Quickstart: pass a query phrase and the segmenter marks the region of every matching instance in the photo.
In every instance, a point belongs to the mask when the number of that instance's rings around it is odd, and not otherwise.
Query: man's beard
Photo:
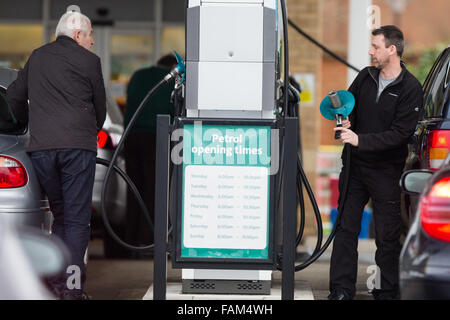
[[[374,67],[380,70],[387,65],[387,61],[381,61],[376,59],[372,59],[372,64],[373,62]]]

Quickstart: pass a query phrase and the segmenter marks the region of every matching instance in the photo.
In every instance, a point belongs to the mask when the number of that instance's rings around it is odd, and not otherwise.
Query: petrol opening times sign
[[[184,247],[191,248],[252,249],[263,250],[267,247],[267,185],[268,168],[210,166],[206,167],[196,166],[188,166],[185,171],[185,179],[184,230]]]
[[[183,172],[181,257],[196,258],[213,258],[268,259],[270,171],[270,126],[229,126],[185,124],[183,135]]]

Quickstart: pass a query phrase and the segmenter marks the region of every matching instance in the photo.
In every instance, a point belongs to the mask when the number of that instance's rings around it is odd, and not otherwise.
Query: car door
[[[449,85],[448,87],[450,64],[450,48],[447,48],[437,60],[428,77],[424,84],[424,110],[422,119],[419,122],[418,128],[416,133],[418,138],[417,142],[415,146],[419,161],[418,167],[423,168],[430,168],[435,170],[440,167],[447,155],[450,149],[450,126],[449,101]]]

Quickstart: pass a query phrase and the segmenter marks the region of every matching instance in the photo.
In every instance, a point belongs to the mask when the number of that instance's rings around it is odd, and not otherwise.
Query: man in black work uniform
[[[82,289],[86,278],[84,258],[90,235],[90,223],[92,196],[96,164],[97,134],[102,127],[106,116],[106,100],[100,58],[90,51],[94,43],[91,24],[89,18],[77,11],[69,11],[62,16],[56,28],[56,40],[33,51],[24,68],[19,73],[16,81],[9,86],[7,92],[7,100],[17,115],[23,115],[29,100],[29,122],[30,142],[27,148],[40,183],[48,198],[53,217],[52,233],[62,239],[69,249],[71,256],[71,265],[67,267],[62,276],[50,281],[51,290],[65,300],[82,300],[87,298]],[[25,116],[19,116],[20,121],[26,121]]]
[[[348,300],[354,298],[357,275],[358,255],[357,248],[363,210],[369,199],[372,200],[376,242],[377,249],[375,259],[381,273],[381,289],[372,290],[375,299],[394,299],[398,297],[398,267],[401,248],[400,241],[401,230],[399,181],[407,155],[407,142],[414,132],[422,106],[422,89],[420,83],[406,68],[401,59],[404,47],[403,33],[396,26],[384,26],[373,31],[370,54],[374,66],[363,69],[349,88],[356,100],[355,108],[341,128],[333,129],[341,131],[341,141],[346,144],[342,156],[344,166],[340,175],[339,188],[340,193],[339,206],[340,219],[334,241],[330,269],[330,294],[328,298],[332,300]],[[346,169],[350,170],[345,203],[341,203]],[[351,163],[346,157],[348,147],[351,151]]]

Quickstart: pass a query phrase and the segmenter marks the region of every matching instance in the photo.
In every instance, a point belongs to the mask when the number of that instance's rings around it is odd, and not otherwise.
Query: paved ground
[[[102,240],[95,240],[90,242],[90,255],[87,272],[88,278],[86,285],[86,290],[93,300],[141,300],[147,292],[153,281],[153,260],[108,260],[103,257]],[[307,284],[311,288],[314,299],[319,300],[326,300],[328,295],[329,267],[330,248],[329,248],[319,260],[304,270],[297,272],[295,277],[296,281],[299,285]],[[368,267],[375,264],[374,259],[375,246],[373,240],[360,240],[359,253],[360,251],[357,286],[357,294],[355,298],[358,300],[370,300],[373,298],[368,294],[367,281],[371,275],[368,271]],[[171,269],[169,264],[168,269],[168,282],[180,282],[181,276],[181,270],[177,270]],[[315,243],[313,238],[308,238],[299,251],[307,251],[312,249]],[[281,279],[281,273],[276,270],[273,274],[273,282],[275,283]]]

